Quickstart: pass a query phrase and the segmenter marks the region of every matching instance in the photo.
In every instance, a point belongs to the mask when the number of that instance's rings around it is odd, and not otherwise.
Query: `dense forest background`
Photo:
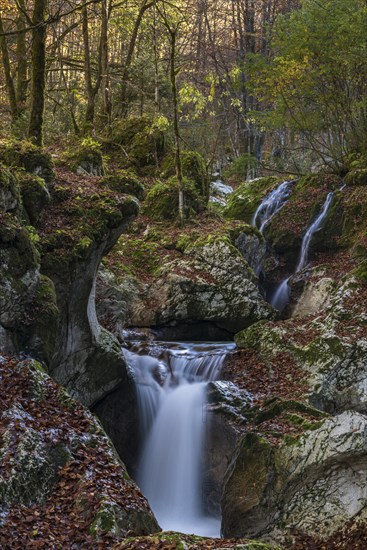
[[[351,152],[363,153],[366,147],[367,113],[366,89],[367,83],[367,6],[363,0],[336,0],[321,2],[314,0],[186,0],[171,2],[164,0],[89,0],[85,2],[56,0],[3,0],[1,4],[0,25],[2,63],[0,73],[0,108],[3,132],[22,138],[27,135],[38,144],[54,142],[62,136],[75,136],[93,139],[113,136],[127,117],[148,117],[150,132],[163,131],[175,145],[201,152],[209,165],[214,161],[220,164],[234,162],[234,171],[244,178],[258,176],[259,168],[298,173],[326,164],[334,170],[342,171]]]

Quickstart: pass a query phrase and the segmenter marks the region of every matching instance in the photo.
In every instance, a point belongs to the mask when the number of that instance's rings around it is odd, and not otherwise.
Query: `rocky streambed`
[[[22,547],[56,547],[60,542],[94,548],[99,544],[118,548],[213,547],[246,547],[248,543],[231,540],[238,537],[262,540],[247,547],[350,548],[364,537],[367,500],[366,361],[367,340],[365,304],[367,295],[365,226],[367,195],[361,168],[349,170],[343,191],[338,177],[326,174],[307,176],[295,183],[287,197],[259,229],[250,224],[262,201],[283,183],[273,176],[242,184],[211,212],[199,212],[184,229],[174,226],[164,212],[157,214],[156,194],[148,193],[140,216],[138,200],[124,191],[143,197],[141,182],[125,174],[121,179],[92,175],[104,171],[94,169],[78,175],[61,166],[54,171],[49,155],[30,145],[25,156],[23,145],[9,161],[9,145],[0,146],[1,161],[12,166],[1,168],[0,218],[1,283],[0,287],[1,395],[1,543],[6,548],[11,537]],[[203,498],[207,512],[221,515],[223,540],[152,534],[160,529],[147,503],[120,460],[134,476],[142,447],[138,437],[139,415],[134,377],[120,350],[131,333],[140,340],[235,341],[237,347],[225,360],[218,381],[208,382],[205,410],[210,420],[206,436]],[[297,270],[302,239],[332,191],[333,197],[319,231],[313,235],[307,263]],[[268,303],[270,293],[287,277],[290,300],[282,316]],[[84,406],[89,407],[98,417],[106,432]]]

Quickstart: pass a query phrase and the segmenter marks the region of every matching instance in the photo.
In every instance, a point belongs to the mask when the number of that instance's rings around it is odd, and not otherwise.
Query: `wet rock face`
[[[6,548],[8,540],[16,540],[20,547],[26,547],[29,534],[28,516],[32,516],[33,536],[38,532],[45,544],[52,543],[48,538],[50,534],[69,545],[78,540],[83,544],[103,542],[107,533],[116,540],[131,534],[141,535],[155,532],[159,529],[146,501],[128,475],[109,440],[94,417],[48,377],[36,361],[21,361],[2,356],[0,360],[0,374],[4,393],[0,408],[0,422],[2,437],[0,447],[0,539]]]
[[[221,516],[221,500],[225,475],[241,433],[241,423],[246,423],[245,412],[251,402],[251,398],[245,391],[241,390],[233,383],[224,381],[210,382],[207,391],[207,403],[203,419],[206,425],[206,433],[203,457],[203,490],[204,504],[208,513],[212,515]]]
[[[345,524],[349,520],[367,513],[367,485],[365,481],[365,467],[367,456],[367,442],[366,438],[367,420],[362,414],[346,412],[333,418],[324,420],[320,428],[306,433],[298,440],[292,444],[283,443],[279,448],[274,447],[255,434],[247,434],[239,443],[227,476],[222,503],[223,515],[222,529],[225,536],[257,536],[272,532],[285,533],[293,529],[303,531],[310,535],[327,537]]]
[[[0,344],[3,351],[10,353],[16,353],[20,351],[36,353],[44,359],[52,350],[52,346],[55,335],[55,327],[57,312],[52,284],[47,278],[40,275],[40,259],[38,251],[35,245],[35,232],[23,222],[22,212],[27,216],[29,204],[22,201],[21,186],[18,174],[12,170],[1,167],[0,172]],[[40,341],[43,328],[48,324],[48,335],[45,350]],[[30,178],[36,178],[43,191],[48,194],[45,182],[34,175]],[[34,214],[37,207],[36,202],[32,206]],[[38,204],[38,213],[44,205]],[[46,287],[50,290],[45,292]]]
[[[131,277],[127,277],[119,284],[114,284],[111,290],[111,275],[103,275],[105,284],[99,286],[98,315],[107,318],[111,311],[112,322],[119,333],[124,326],[145,327],[164,327],[190,323],[209,322],[220,328],[233,333],[240,327],[245,327],[262,318],[272,318],[274,314],[273,310],[263,299],[257,287],[257,279],[249,265],[236,248],[225,239],[206,242],[187,248],[182,257],[167,263],[161,267],[160,274],[152,283],[144,284]]]

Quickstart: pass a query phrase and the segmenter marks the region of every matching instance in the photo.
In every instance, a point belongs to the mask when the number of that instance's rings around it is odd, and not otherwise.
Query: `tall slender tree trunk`
[[[101,74],[102,96],[103,113],[106,120],[109,134],[111,130],[112,116],[112,106],[110,88],[109,66],[108,53],[108,15],[107,0],[102,0],[101,36],[100,41]]]
[[[26,24],[24,13],[22,13],[26,8],[24,0],[18,0],[20,11],[17,18],[17,32],[18,30],[16,47],[17,69],[17,81],[16,94],[18,110],[19,115],[25,112],[26,106],[28,82],[27,75],[28,70],[27,57],[27,48],[25,28]]]
[[[43,143],[43,123],[45,99],[46,67],[46,26],[45,21],[47,4],[47,0],[35,0],[34,5],[33,18],[32,41],[32,97],[28,137],[38,145],[41,146]]]
[[[8,95],[12,125],[16,122],[18,115],[18,111],[15,88],[11,73],[9,54],[6,38],[4,35],[4,28],[1,13],[0,14],[0,45],[2,56],[6,87]]]
[[[84,61],[85,79],[87,98],[87,106],[85,116],[85,131],[89,134],[92,130],[94,125],[95,109],[95,99],[98,89],[92,82],[92,74],[90,52],[88,20],[88,10],[87,5],[84,5],[82,9],[82,28],[84,47]]]
[[[127,102],[128,80],[129,78],[131,65],[136,44],[137,40],[138,33],[143,17],[145,13],[155,2],[148,2],[148,0],[143,0],[138,13],[130,40],[127,53],[122,76],[121,85],[121,95],[120,93],[121,111],[123,116],[127,116],[128,107]]]
[[[176,76],[176,67],[175,65],[176,51],[177,27],[169,30],[171,46],[170,50],[170,77],[173,105],[173,122],[175,142],[175,160],[176,176],[178,181],[179,195],[179,220],[181,225],[184,225],[184,198],[183,181],[181,157],[179,123],[178,112],[178,100]]]

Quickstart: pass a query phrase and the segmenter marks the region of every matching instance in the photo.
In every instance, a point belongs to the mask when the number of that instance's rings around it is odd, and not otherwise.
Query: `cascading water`
[[[314,221],[313,221],[303,237],[300,255],[299,261],[296,269],[296,273],[302,270],[306,265],[308,261],[308,255],[311,241],[314,234],[321,228],[324,221],[326,217],[332,201],[334,194],[333,192],[329,192],[323,206],[321,211]]]
[[[302,242],[299,260],[296,268],[295,273],[301,272],[307,264],[309,251],[312,238],[316,232],[320,230],[329,210],[334,194],[333,192],[329,192],[321,210],[319,214],[311,224],[307,230],[302,240]],[[276,309],[282,312],[289,300],[289,289],[288,282],[290,278],[288,277],[282,281],[274,293],[270,301],[271,305]]]
[[[206,536],[220,536],[220,519],[206,516],[202,501],[202,458],[205,440],[206,426],[206,416],[205,411],[207,383],[218,378],[225,356],[236,346],[232,344],[189,344],[178,343],[140,344],[123,352],[129,366],[133,369],[136,383],[144,443],[137,475],[137,481],[148,500],[163,530],[172,530]]]
[[[294,180],[290,181],[286,181],[282,183],[266,196],[257,209],[252,220],[252,225],[258,228],[261,233],[263,233],[264,229],[267,224],[281,209],[287,201],[290,195],[292,187],[295,182]]]

